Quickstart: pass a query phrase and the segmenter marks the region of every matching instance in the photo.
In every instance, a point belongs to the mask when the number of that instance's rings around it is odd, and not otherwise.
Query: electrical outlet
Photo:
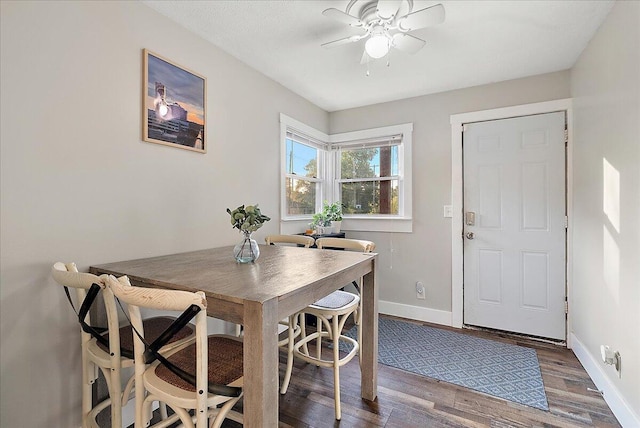
[[[416,281],[416,298],[419,299],[423,300],[426,299],[426,291],[424,286],[422,282],[418,281],[417,283]]]

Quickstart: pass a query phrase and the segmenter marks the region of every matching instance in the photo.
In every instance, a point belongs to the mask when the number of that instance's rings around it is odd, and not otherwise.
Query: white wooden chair
[[[81,327],[82,389],[82,427],[97,427],[96,416],[104,409],[110,405],[111,427],[122,428],[122,406],[129,401],[134,385],[134,376],[130,377],[123,391],[121,377],[122,369],[133,367],[133,337],[129,326],[120,327],[116,304],[111,292],[105,288],[104,276],[100,277],[87,273],[79,273],[75,264],[56,262],[52,268],[52,276],[57,283],[65,287],[68,298],[75,310],[68,288],[74,288]],[[95,327],[91,322],[89,310],[98,294],[102,294],[107,320],[107,328]],[[97,368],[103,373],[110,397],[93,406],[92,401],[92,385],[97,378]],[[154,317],[144,321],[145,327],[155,338],[175,320],[169,317]],[[194,338],[193,328],[185,327],[161,351],[165,352]]]
[[[366,240],[339,238],[319,238],[316,243],[318,249],[331,249],[346,250],[367,253],[373,252],[375,250],[376,246],[374,242]],[[356,325],[360,325],[361,315],[360,306],[355,314],[354,312],[354,321]],[[360,281],[353,281],[352,283],[358,292],[359,294],[360,292],[361,279]],[[358,342],[360,342],[360,334],[358,337]],[[360,329],[358,329],[358,333],[360,333]]]
[[[116,278],[108,275],[106,284],[120,301],[127,303],[132,326],[134,330],[134,353],[136,385],[140,385],[136,392],[136,428],[146,427],[151,417],[151,403],[158,401],[172,408],[175,414],[153,426],[166,427],[179,420],[186,427],[219,428],[226,417],[242,422],[242,416],[230,410],[243,395],[243,344],[240,338],[227,335],[207,335],[207,302],[203,292],[190,292],[174,290],[165,290],[131,286],[127,277]],[[184,312],[180,318],[195,316],[196,340],[167,354],[166,360],[152,351],[153,344],[149,345],[140,313],[142,307],[160,310]],[[148,360],[159,359],[147,365]],[[189,414],[192,409],[195,415]]]
[[[281,394],[285,393],[290,380],[293,366],[293,347],[295,339],[301,334],[301,326],[300,317],[305,315],[297,313],[279,322],[287,327],[287,336],[277,342],[279,347],[286,347],[287,353],[287,365],[281,388]],[[311,247],[316,242],[313,237],[301,235],[270,235],[265,238],[266,245],[301,245],[305,248]]]
[[[337,420],[341,419],[340,385],[339,376],[339,368],[349,362],[355,355],[359,353],[360,329],[358,329],[358,341],[341,334],[349,315],[354,314],[355,323],[359,325],[361,313],[359,309],[360,299],[358,295],[343,291],[337,290],[304,309],[301,313],[307,313],[317,316],[317,331],[307,336],[304,321],[304,315],[301,315],[301,339],[296,342],[293,347],[293,355],[307,362],[320,366],[333,368],[334,376],[334,386],[335,416]],[[319,238],[315,242],[319,250],[328,248],[364,252],[370,252],[375,249],[375,245],[372,241],[357,240],[342,238]],[[332,341],[333,351],[331,360],[324,360],[321,355],[323,338],[327,338]],[[340,358],[339,349],[340,340],[353,346],[345,357]],[[316,340],[316,355],[312,356],[309,352],[307,346],[312,340]],[[289,383],[285,383],[280,392],[285,393]],[[354,280],[354,284],[359,291],[359,284]],[[326,327],[326,332],[322,327]]]

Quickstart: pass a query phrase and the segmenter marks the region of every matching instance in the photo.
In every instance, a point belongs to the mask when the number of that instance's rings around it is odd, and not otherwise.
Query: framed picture
[[[206,81],[204,77],[182,67],[156,54],[144,49],[143,104],[143,140],[149,142],[175,147],[198,152],[206,153],[205,115],[206,103]]]

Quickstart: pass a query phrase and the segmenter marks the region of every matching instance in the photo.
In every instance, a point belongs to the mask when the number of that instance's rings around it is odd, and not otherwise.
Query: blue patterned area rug
[[[536,352],[532,349],[457,333],[451,331],[380,317],[379,322],[379,362],[383,364],[421,375],[448,382],[508,400],[543,410],[549,410]],[[357,326],[344,334],[355,339],[357,333]],[[341,350],[346,351],[350,345],[340,343]]]

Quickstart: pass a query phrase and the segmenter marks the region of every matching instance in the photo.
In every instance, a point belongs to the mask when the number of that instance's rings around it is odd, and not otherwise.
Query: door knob
[[[472,232],[467,232],[466,234],[466,238],[470,240],[473,240],[474,238],[474,233]]]

